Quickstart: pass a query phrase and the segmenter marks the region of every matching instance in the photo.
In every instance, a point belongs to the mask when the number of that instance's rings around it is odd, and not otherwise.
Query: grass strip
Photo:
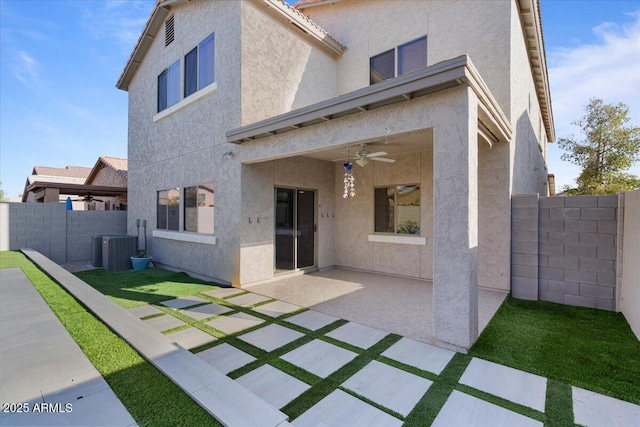
[[[107,382],[138,424],[142,426],[220,426],[218,422],[152,365],[141,356],[123,340],[90,313],[76,300],[48,276],[18,252],[0,252],[0,268],[20,267],[73,338]]]
[[[361,353],[351,361],[303,393],[280,410],[293,420],[305,412],[340,386],[345,381],[373,360],[402,337],[394,334],[389,334],[373,346],[366,350],[359,349]],[[389,410],[384,411],[389,413]]]
[[[423,427],[431,425],[442,408],[464,372],[471,360],[471,357],[457,352],[441,373],[406,418],[406,421],[403,427]]]
[[[572,391],[571,386],[565,383],[551,379],[547,379],[547,385],[546,400],[545,405],[546,419],[545,426],[550,427],[574,427],[574,421]]]
[[[126,309],[147,304],[155,303],[183,296],[219,289],[215,284],[193,278],[184,273],[175,272],[159,269],[149,269],[141,271],[130,271],[112,272],[101,269],[95,269],[76,273],[75,275]]]
[[[466,385],[457,384],[456,389],[464,393],[493,404],[541,422],[544,422],[546,418],[544,414],[536,410],[523,405],[518,404],[494,395],[482,391]]]
[[[523,301],[508,297],[470,350],[469,354],[504,365],[543,376],[640,405],[640,342],[635,336],[621,313],[536,301]]]
[[[340,390],[358,399],[363,401],[369,405],[374,407],[377,409],[403,421],[405,420],[404,416],[373,401],[353,391],[343,387],[339,387]]]

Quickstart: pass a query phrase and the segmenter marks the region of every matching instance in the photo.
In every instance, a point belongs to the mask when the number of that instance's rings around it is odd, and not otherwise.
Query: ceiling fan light
[[[365,157],[364,157],[356,160],[356,162],[359,166],[363,167],[367,165],[371,161]]]

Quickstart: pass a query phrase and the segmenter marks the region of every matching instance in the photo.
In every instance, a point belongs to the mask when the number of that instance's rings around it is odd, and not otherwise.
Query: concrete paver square
[[[253,310],[272,317],[278,317],[285,314],[301,309],[303,307],[296,305],[281,301],[276,300],[272,302],[262,305]]]
[[[607,427],[611,426],[624,427],[634,427],[640,425],[640,406],[632,403],[606,396],[576,387],[572,387],[574,420],[576,424],[588,427]]]
[[[215,298],[219,298],[221,299],[225,298],[242,293],[246,292],[245,290],[236,288],[221,288],[219,289],[212,290],[210,291],[204,292],[204,294]]]
[[[316,427],[320,426],[343,427],[363,426],[374,427],[394,427],[403,425],[402,421],[356,398],[341,390],[335,390],[292,422],[295,427]]]
[[[162,313],[163,312],[159,309],[151,305],[146,305],[140,306],[127,310],[131,313],[137,317],[140,318]]]
[[[381,355],[397,361],[417,368],[423,370],[434,373],[439,375],[456,353],[455,352],[403,337],[384,352]]]
[[[225,375],[247,364],[256,360],[254,357],[226,343],[221,344],[203,351],[196,354],[196,356],[200,358],[221,372]]]
[[[179,326],[185,325],[185,323],[171,315],[165,314],[165,315],[146,320],[144,322],[159,331],[164,331],[175,328]]]
[[[201,306],[200,306],[187,310],[182,311],[182,313],[196,320],[202,320],[206,318],[225,313],[232,310],[224,306],[213,303]]]
[[[374,360],[359,371],[342,384],[342,386],[406,417],[431,385],[433,382]]]
[[[544,412],[546,395],[546,378],[480,359],[474,357],[458,382],[516,403]]]
[[[159,303],[173,309],[180,309],[198,304],[209,302],[197,296],[185,296],[165,301]]]
[[[306,328],[310,330],[315,331],[336,321],[340,319],[339,318],[322,313],[312,310],[308,310],[306,311],[286,319],[287,322]]]
[[[304,345],[281,356],[282,359],[323,378],[325,378],[355,358],[357,354],[337,346],[316,339]]]
[[[206,323],[208,325],[226,334],[232,334],[255,326],[265,322],[263,320],[245,313],[240,312],[225,316],[221,316]]]
[[[167,335],[167,338],[171,339],[181,346],[186,349],[191,349],[211,342],[217,339],[216,338],[202,331],[193,327],[176,332]]]
[[[326,334],[326,336],[351,344],[360,348],[367,349],[374,345],[387,335],[389,334],[383,331],[359,324],[354,322],[350,322]]]
[[[236,381],[270,404],[277,408],[281,408],[308,389],[309,385],[277,369],[270,365],[264,365],[240,377]]]
[[[521,427],[542,427],[543,423],[474,397],[465,394],[456,390],[454,390],[433,422],[432,427],[471,426],[498,426]]]
[[[240,336],[238,338],[257,347],[270,352],[291,342],[305,335],[304,334],[276,324],[272,324],[258,329]]]
[[[267,301],[271,299],[271,298],[256,294],[251,293],[247,293],[239,296],[235,296],[227,299],[228,302],[241,306],[245,307],[252,306],[261,302]]]

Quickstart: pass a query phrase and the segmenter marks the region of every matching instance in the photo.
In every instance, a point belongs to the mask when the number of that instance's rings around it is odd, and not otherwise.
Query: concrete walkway
[[[36,426],[62,425],[67,426],[134,426],[134,420],[103,378],[91,363],[22,271],[18,268],[2,269],[0,285],[0,401],[3,406],[0,415],[0,425],[13,426],[23,425]]]

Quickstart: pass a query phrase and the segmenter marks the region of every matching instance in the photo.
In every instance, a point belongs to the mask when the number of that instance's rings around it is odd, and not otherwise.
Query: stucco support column
[[[434,217],[433,236],[434,258],[433,301],[434,317],[433,322],[435,338],[439,343],[455,347],[460,350],[468,349],[476,340],[478,333],[478,273],[477,262],[478,240],[478,192],[477,171],[478,153],[477,130],[477,99],[471,89],[465,88],[454,96],[449,113],[434,125]]]

